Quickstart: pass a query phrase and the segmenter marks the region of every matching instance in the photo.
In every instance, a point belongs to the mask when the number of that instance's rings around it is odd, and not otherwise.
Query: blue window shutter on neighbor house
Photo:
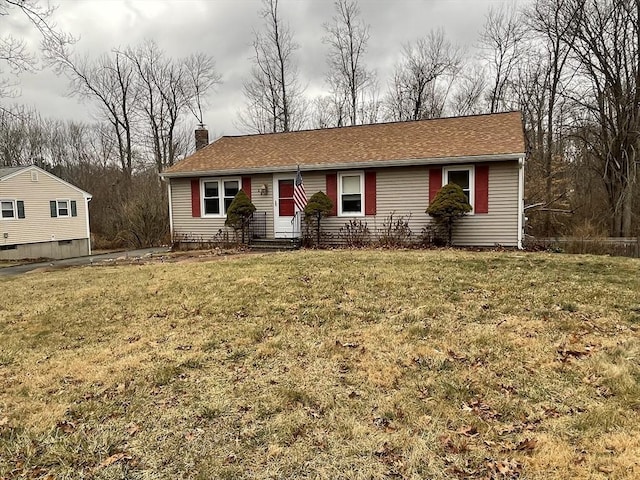
[[[77,217],[77,205],[75,200],[72,200],[71,203],[71,216],[73,217]]]
[[[52,218],[57,217],[57,208],[56,201],[50,201],[50,213]]]
[[[18,218],[20,219],[24,219],[25,217],[24,201],[17,201],[17,208]]]

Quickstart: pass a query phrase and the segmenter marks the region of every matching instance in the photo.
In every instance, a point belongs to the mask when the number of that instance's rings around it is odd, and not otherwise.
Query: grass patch
[[[637,478],[640,474],[640,417],[639,262],[633,259],[540,254],[443,251],[361,251],[302,252],[229,258],[207,262],[78,268],[0,280],[7,300],[0,311],[0,478],[93,478],[97,479],[176,478],[370,478]]]

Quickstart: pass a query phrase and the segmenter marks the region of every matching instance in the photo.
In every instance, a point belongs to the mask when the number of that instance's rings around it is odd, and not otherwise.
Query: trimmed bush
[[[234,198],[231,204],[227,210],[227,217],[224,224],[236,230],[241,230],[242,234],[242,243],[245,243],[245,231],[248,225],[252,215],[257,210],[247,195],[244,190],[240,190]]]
[[[312,195],[304,209],[305,221],[309,223],[315,220],[315,224],[317,237],[316,247],[320,245],[321,231],[321,219],[326,216],[332,211],[333,203],[331,199],[322,191],[319,191]]]
[[[441,188],[438,192],[433,201],[426,210],[426,213],[433,217],[438,227],[445,233],[447,246],[452,244],[452,238],[453,226],[456,220],[472,210],[472,208],[467,199],[462,189],[458,184],[450,183]]]

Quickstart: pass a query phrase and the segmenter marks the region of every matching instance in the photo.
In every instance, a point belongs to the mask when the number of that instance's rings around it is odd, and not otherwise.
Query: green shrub
[[[236,195],[233,200],[227,211],[227,217],[225,223],[225,225],[237,230],[241,230],[242,234],[242,244],[245,240],[245,231],[253,214],[257,210],[247,195],[244,190],[240,190]]]
[[[320,246],[321,230],[321,219],[329,214],[333,208],[333,202],[324,192],[320,191],[312,195],[304,209],[305,221],[308,223],[315,221],[315,226],[317,238],[316,246]]]
[[[433,201],[426,210],[426,213],[433,217],[440,230],[446,234],[446,239],[447,245],[451,245],[452,239],[453,226],[456,220],[472,210],[471,206],[461,187],[457,184],[449,183],[441,188],[438,192]]]

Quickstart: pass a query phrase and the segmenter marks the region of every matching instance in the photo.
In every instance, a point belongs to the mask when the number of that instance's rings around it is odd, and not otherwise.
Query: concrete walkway
[[[111,259],[118,259],[123,257],[130,259],[140,258],[152,254],[166,253],[170,250],[166,247],[155,247],[150,248],[101,254],[57,260],[53,260],[42,262],[26,264],[0,268],[0,276],[10,276],[24,273],[41,268],[50,267],[59,267],[89,265]]]

